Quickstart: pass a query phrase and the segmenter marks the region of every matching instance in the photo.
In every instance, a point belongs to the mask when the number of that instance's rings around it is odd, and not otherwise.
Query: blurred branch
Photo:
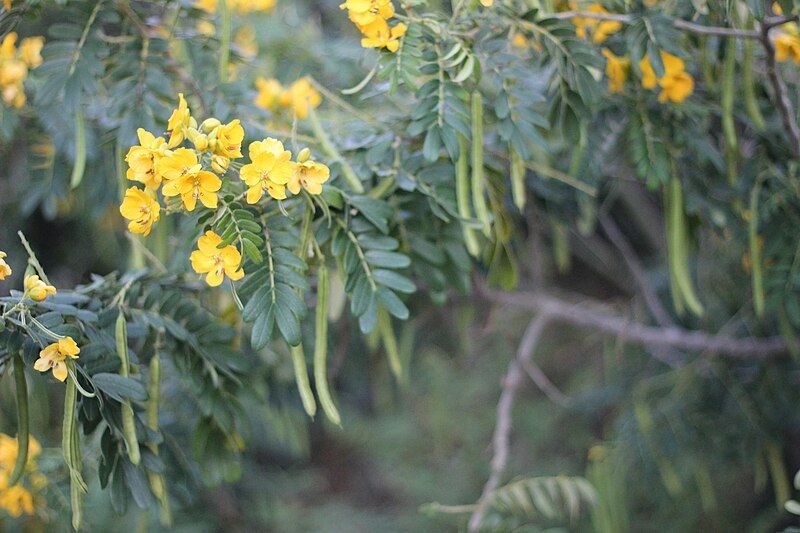
[[[670,326],[674,325],[672,318],[661,303],[647,278],[645,271],[631,246],[616,224],[608,214],[600,213],[598,217],[598,221],[611,242],[619,251],[639,287],[646,304],[652,315],[661,326]]]
[[[475,510],[471,516],[468,525],[469,532],[479,531],[482,522],[488,509],[492,493],[498,488],[508,460],[510,435],[512,423],[512,412],[517,393],[524,382],[523,366],[530,361],[543,331],[550,320],[550,314],[546,311],[542,311],[530,323],[524,334],[515,358],[510,363],[502,384],[503,388],[497,408],[497,420],[492,439],[493,456],[491,462],[491,470],[489,478],[485,484]]]
[[[491,301],[521,307],[549,315],[550,319],[592,328],[615,335],[626,341],[651,346],[672,347],[692,351],[701,351],[713,354],[723,354],[737,358],[761,358],[787,354],[787,345],[780,336],[764,338],[747,337],[741,338],[686,329],[677,326],[661,327],[651,327],[615,315],[610,308],[602,303],[588,299],[573,303],[543,292],[524,292],[508,293],[479,287],[482,295]]]
[[[795,158],[800,158],[800,129],[795,119],[795,115],[793,107],[787,93],[787,89],[785,84],[779,73],[775,57],[775,47],[769,37],[769,30],[776,25],[766,20],[760,23],[760,41],[766,53],[766,60],[767,73],[774,92],[774,97],[778,108],[781,114],[783,126],[789,138],[792,153]]]
[[[742,38],[760,39],[762,35],[759,31],[722,27],[707,26],[679,19],[674,19],[673,24],[676,28],[700,35],[712,35]],[[547,14],[547,18],[564,19],[571,19],[577,17],[599,20],[619,22],[625,24],[631,24],[636,18],[630,15],[613,13],[600,13],[576,10]],[[796,16],[789,17],[775,16],[766,18],[763,23],[770,28],[798,20]]]

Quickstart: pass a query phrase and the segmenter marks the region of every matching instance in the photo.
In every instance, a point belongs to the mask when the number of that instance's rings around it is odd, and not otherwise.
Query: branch
[[[760,38],[760,32],[753,30],[743,30],[734,28],[706,26],[679,19],[673,19],[673,25],[677,28],[682,29],[696,34],[705,35],[714,35],[756,39]],[[576,17],[619,22],[625,24],[631,24],[635,19],[633,16],[624,14],[606,13],[599,13],[583,11],[567,11],[556,13],[546,15],[551,18],[562,19],[570,19]],[[777,25],[792,21],[791,19],[772,20],[770,24]]]
[[[781,114],[783,126],[789,138],[791,150],[794,158],[800,158],[800,130],[796,121],[792,104],[788,96],[786,87],[779,73],[775,57],[775,49],[773,44],[769,37],[769,30],[777,24],[766,21],[760,22],[760,41],[766,52],[766,64],[768,76],[772,85],[777,106]]]
[[[779,336],[764,338],[736,338],[724,335],[689,330],[679,327],[650,327],[615,315],[609,307],[599,302],[588,300],[576,303],[569,302],[549,294],[538,292],[527,292],[509,293],[478,288],[489,301],[512,305],[548,314],[551,320],[556,320],[575,325],[593,328],[620,337],[624,340],[649,346],[672,347],[684,350],[726,355],[735,358],[764,358],[786,354],[788,350],[785,341]]]
[[[471,516],[468,525],[469,532],[478,532],[488,509],[492,493],[498,488],[508,460],[512,412],[517,393],[525,381],[522,367],[526,361],[530,361],[542,332],[549,321],[550,317],[547,312],[543,312],[533,319],[526,330],[516,356],[509,364],[507,372],[503,380],[503,389],[497,407],[497,420],[492,439],[493,456],[491,462],[491,473],[483,489],[475,510]]]
[[[653,316],[661,326],[670,326],[674,325],[672,318],[663,306],[648,281],[645,271],[631,246],[609,215],[602,213],[598,217],[598,221],[613,245],[618,249],[630,271],[639,286],[647,306]]]

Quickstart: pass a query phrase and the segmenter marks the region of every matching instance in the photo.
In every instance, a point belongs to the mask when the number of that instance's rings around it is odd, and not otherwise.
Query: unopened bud
[[[212,157],[211,164],[213,170],[219,174],[224,174],[227,170],[230,163],[230,159],[226,157],[216,155]]]
[[[215,128],[221,125],[221,123],[218,119],[214,118],[208,118],[202,122],[200,129],[201,129],[207,133],[212,131]]]
[[[297,161],[298,163],[302,163],[307,162],[311,155],[311,150],[307,147],[305,148],[304,148],[298,153],[297,157]]]

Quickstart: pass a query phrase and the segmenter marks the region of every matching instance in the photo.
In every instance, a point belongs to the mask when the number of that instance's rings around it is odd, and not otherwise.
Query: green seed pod
[[[17,430],[18,446],[18,450],[15,464],[7,482],[8,487],[15,485],[21,477],[25,469],[28,460],[29,440],[29,420],[28,395],[26,377],[24,371],[24,363],[20,355],[16,354],[13,360],[13,369],[15,381],[18,426]]]
[[[121,404],[121,415],[123,426],[123,433],[127,451],[130,459],[134,465],[138,465],[141,459],[138,438],[136,432],[133,410],[129,399],[124,399]],[[127,327],[124,314],[120,309],[116,323],[116,341],[117,353],[120,359],[120,375],[124,377],[129,377],[129,365],[127,341]]]
[[[484,194],[485,187],[483,141],[483,105],[481,92],[475,91],[472,96],[471,106],[472,146],[472,177],[471,181],[472,199],[476,215],[483,225],[482,230],[486,237],[491,236],[491,222],[489,212]]]
[[[323,410],[329,420],[337,425],[341,425],[340,415],[333,401],[329,388],[327,373],[327,336],[328,320],[327,313],[328,309],[329,283],[328,267],[323,264],[318,269],[317,303],[315,313],[315,340],[313,364],[314,378],[318,397]]]
[[[316,403],[310,386],[304,352],[302,344],[298,344],[300,345],[291,347],[291,352],[296,382],[298,389],[305,411],[310,417],[314,417],[316,413]]]

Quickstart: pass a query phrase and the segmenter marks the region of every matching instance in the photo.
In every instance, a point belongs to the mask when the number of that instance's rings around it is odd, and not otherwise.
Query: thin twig
[[[800,133],[792,104],[788,96],[786,86],[779,72],[775,56],[775,48],[769,36],[769,30],[776,25],[765,21],[760,23],[760,41],[766,53],[766,63],[767,73],[774,91],[774,97],[778,108],[781,114],[783,126],[789,138],[792,153],[795,158],[800,158]]]
[[[760,39],[762,34],[758,31],[723,27],[707,26],[680,19],[673,19],[673,25],[677,28],[701,35],[710,35],[725,36],[741,38]],[[550,14],[546,17],[558,19],[571,19],[576,17],[618,22],[625,24],[631,24],[637,18],[627,14],[605,13],[601,13],[582,11],[566,11]],[[776,17],[764,22],[771,27],[781,25],[796,20],[796,17]]]
[[[656,321],[662,326],[670,326],[674,325],[672,318],[661,303],[647,278],[645,271],[631,246],[611,217],[602,212],[598,217],[598,221],[612,244],[618,249],[630,271],[637,283],[647,306]]]
[[[569,407],[572,402],[572,399],[559,390],[533,360],[524,360],[522,363],[523,368],[534,383],[552,402],[562,407]]]
[[[497,408],[497,420],[492,439],[493,456],[490,464],[491,470],[489,478],[485,484],[475,510],[470,518],[468,526],[470,532],[479,531],[490,502],[493,492],[498,488],[508,460],[510,435],[512,424],[512,412],[517,393],[524,382],[523,366],[525,361],[529,361],[533,354],[539,339],[550,318],[547,312],[541,312],[529,325],[524,335],[515,358],[509,364],[507,372],[503,380],[502,391]]]
[[[543,292],[524,292],[510,293],[494,291],[479,287],[484,296],[490,300],[549,314],[551,319],[579,326],[594,328],[606,333],[622,337],[625,341],[650,346],[666,346],[696,352],[706,352],[710,354],[722,354],[736,358],[763,358],[783,355],[787,353],[787,347],[784,339],[779,336],[763,338],[747,337],[739,338],[676,327],[651,327],[615,315],[610,307],[599,302],[587,299],[574,303]]]

